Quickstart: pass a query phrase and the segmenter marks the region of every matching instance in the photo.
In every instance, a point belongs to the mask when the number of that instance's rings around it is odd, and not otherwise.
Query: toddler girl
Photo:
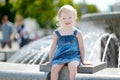
[[[49,60],[51,67],[52,65],[51,70],[51,80],[58,80],[58,76],[59,72],[62,68],[63,66],[67,64],[70,74],[70,80],[74,80],[75,78],[75,76],[77,72],[77,68],[80,63],[85,64],[84,61],[84,48],[82,35],[80,31],[76,28],[75,27],[75,22],[77,18],[77,14],[76,10],[71,6],[69,5],[65,5],[61,7],[58,12],[57,16],[59,24],[59,28],[55,30],[54,35],[53,44],[52,44],[49,56]]]

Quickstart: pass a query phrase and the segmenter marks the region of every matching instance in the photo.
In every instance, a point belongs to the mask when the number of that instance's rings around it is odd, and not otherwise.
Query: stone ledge
[[[107,67],[107,66],[106,62],[102,62],[88,66],[79,66],[78,69],[78,73],[94,73],[98,71]],[[40,71],[50,72],[51,67],[49,66],[51,65],[47,65],[41,64],[40,67]],[[66,70],[67,68],[67,66],[64,66],[63,69]]]
[[[49,72],[39,72],[39,65],[24,64],[10,63],[4,62],[0,62],[0,80],[48,80],[49,76]]]
[[[118,68],[106,68],[104,69],[103,69],[99,71],[92,74],[84,74],[78,73],[75,78],[75,80],[120,80],[120,69]]]
[[[16,71],[12,71],[0,70],[0,80],[50,80],[48,78],[49,72],[33,72],[35,73],[31,72],[24,72]]]
[[[120,80],[120,76],[118,75],[116,75],[104,74],[104,71],[103,74],[92,74],[94,75],[90,74],[77,74],[75,78],[75,80]]]
[[[0,72],[1,70],[8,71],[16,71],[20,72],[18,71],[23,72],[39,72],[39,65],[23,64],[13,63],[4,62],[0,62]]]
[[[50,80],[50,73],[47,71],[41,71],[39,73],[39,66],[40,65],[34,65],[24,64],[20,64],[8,63],[0,62],[0,80]],[[120,73],[119,74],[120,70],[119,68],[107,68],[100,70],[102,68],[98,69],[99,71],[96,72],[93,70],[91,70],[95,72],[94,73],[90,74],[78,73],[77,74],[75,78],[75,80],[120,80],[120,75],[119,77]],[[65,66],[61,71],[59,76],[59,80],[69,80],[69,71],[67,66]],[[96,69],[100,67],[100,64],[107,64],[105,63],[99,63],[99,65],[97,64],[95,64],[91,66],[80,66],[81,70],[82,68],[83,67],[88,68],[92,67],[91,68],[93,67],[93,69],[95,68]],[[46,70],[48,69],[50,72],[50,66],[48,65],[43,65],[45,66],[41,66]],[[40,70],[43,68],[40,67],[41,68]]]
[[[79,66],[78,69],[78,73],[94,73],[105,68],[107,68],[107,63],[105,62],[100,62],[102,63],[97,63],[93,65],[86,66],[82,65],[84,66]]]
[[[7,61],[11,56],[17,52],[18,51],[0,51],[0,56],[1,54],[0,59],[2,61]]]
[[[80,66],[78,67],[78,71],[79,73],[77,74],[82,73],[80,74],[84,73],[93,73],[94,74],[96,72],[107,67],[107,64],[104,62],[100,63],[98,63],[91,66]],[[60,80],[70,80],[69,77],[69,71],[67,66],[64,66],[60,72],[59,79]],[[45,72],[50,72],[51,67],[50,66],[50,65],[41,64],[40,67],[40,71]],[[87,75],[88,74],[86,74],[86,75]],[[91,75],[92,75],[92,74],[91,74]]]

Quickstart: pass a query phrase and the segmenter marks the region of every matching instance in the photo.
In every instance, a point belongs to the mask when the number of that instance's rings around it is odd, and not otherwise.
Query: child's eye
[[[70,20],[72,17],[69,17]]]
[[[64,17],[63,20],[65,19]]]

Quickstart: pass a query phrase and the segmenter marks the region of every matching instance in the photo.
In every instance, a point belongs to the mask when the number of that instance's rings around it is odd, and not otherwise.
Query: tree
[[[88,12],[86,13],[98,13],[99,11],[95,5],[91,4],[89,5],[87,5]]]
[[[55,25],[55,21],[54,19],[57,12],[59,8],[63,5],[68,3],[69,4],[73,4],[72,0],[17,0],[16,4],[14,5],[14,9],[18,11],[16,12],[24,16],[25,17],[30,17],[34,18],[40,23],[41,27],[46,28],[48,28],[52,26],[50,25]]]
[[[17,0],[16,4],[14,5],[14,9],[18,11],[16,12],[20,14],[24,16],[22,17],[29,17],[34,18],[40,23],[41,27],[47,28],[48,26],[49,24],[50,26],[50,22],[53,18],[55,14],[53,0]]]
[[[13,22],[14,20],[14,18],[16,11],[12,10],[13,6],[13,5],[9,3],[9,0],[5,0],[5,5],[1,5],[0,3],[0,22],[1,20],[4,15],[8,15],[9,19],[9,20]]]
[[[27,17],[35,18],[39,23],[42,28],[48,28],[55,27],[56,22],[55,21],[55,17],[59,8],[65,4],[69,4],[73,6],[77,9],[78,13],[78,17],[81,16],[81,6],[82,8],[81,4],[82,5],[81,3],[75,4],[74,5],[73,0],[17,0],[15,4],[14,5],[14,10],[18,12],[17,13],[21,14],[22,15],[26,18]],[[86,4],[87,11],[91,13],[93,12],[97,12],[97,8],[93,5],[88,5]],[[80,19],[79,17],[78,21]]]
[[[81,15],[82,17],[83,12],[82,11],[83,9],[87,10],[85,12],[85,14],[90,13],[98,13],[99,11],[96,6],[92,4],[88,4],[78,3],[79,4],[74,4],[74,6],[77,10],[78,14],[78,20],[79,22]]]

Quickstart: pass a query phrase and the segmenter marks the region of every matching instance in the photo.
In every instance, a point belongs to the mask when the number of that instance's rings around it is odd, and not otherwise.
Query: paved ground
[[[8,52],[11,51],[15,51],[19,49],[18,43],[16,42],[12,42],[12,48],[10,49],[6,44],[5,48],[2,49],[1,47],[1,43],[0,46],[0,52],[4,51]]]
[[[0,62],[0,75],[2,75],[2,80],[43,80],[47,80],[45,79],[40,79],[43,78],[41,77],[47,78],[43,76],[46,75],[44,74],[40,74],[44,72],[39,72],[39,65],[23,64],[16,64],[12,63]],[[118,68],[106,68],[104,69],[92,74],[88,74],[78,73],[76,76],[76,80],[120,80],[120,69]],[[35,77],[37,76],[37,78],[38,79],[33,78]],[[5,76],[7,76],[7,79],[6,78]],[[63,77],[65,77],[64,75]],[[65,78],[64,80],[66,80]],[[41,78],[39,79],[38,78]]]
[[[6,71],[15,71],[20,72],[18,71],[23,72],[39,72],[39,65],[35,65],[27,64],[20,64],[10,63],[4,62],[0,62],[0,72],[1,70]],[[9,66],[9,67],[8,68],[8,66]]]
[[[120,68],[106,68],[104,69],[99,71],[95,73],[93,74],[95,75],[99,75],[97,74],[102,75],[107,75],[112,76],[110,75],[120,76]]]
[[[5,48],[2,49],[1,47],[1,43],[0,46],[0,61],[2,61],[6,60],[5,54],[8,53],[12,53],[17,51],[18,49],[19,51],[19,47],[17,42],[13,42],[12,44],[12,48],[10,49],[6,44]],[[12,54],[9,54],[8,57],[10,57]],[[10,56],[9,56],[9,55],[10,55]]]
[[[0,80],[46,80],[48,73],[44,72],[39,72],[39,65],[24,64],[16,64],[12,63],[0,62]]]
[[[0,64],[1,66],[0,66],[0,70],[6,70],[6,71],[23,71],[24,72],[24,71],[28,71],[28,72],[39,72],[39,65],[31,65],[31,64],[15,64],[15,63],[0,62]],[[88,74],[88,75],[109,75],[109,76],[114,75],[114,76],[120,76],[120,68],[106,68],[95,73],[92,74]],[[86,75],[86,74],[83,74],[83,75]],[[8,66],[10,66],[8,67]],[[81,74],[82,74],[82,73]]]

